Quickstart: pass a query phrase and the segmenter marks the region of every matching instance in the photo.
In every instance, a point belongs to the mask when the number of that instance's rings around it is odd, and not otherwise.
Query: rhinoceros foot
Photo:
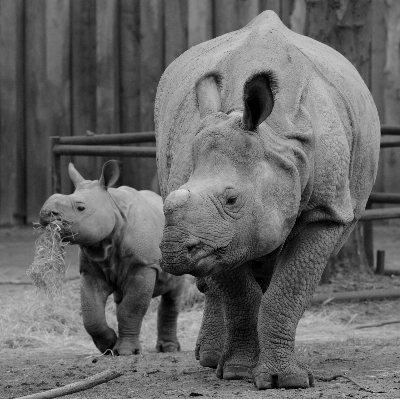
[[[158,353],[163,352],[161,353],[172,352],[176,352],[180,351],[180,346],[179,342],[167,342],[158,340],[156,347],[156,352]]]
[[[117,356],[123,356],[136,355],[141,354],[142,350],[139,340],[118,339],[117,343],[116,344],[113,349],[114,354]]]
[[[280,371],[275,371],[271,369],[263,362],[258,364],[253,371],[253,379],[255,384],[258,389],[284,388],[288,389],[307,388],[314,386],[314,378],[310,368],[303,363],[297,361],[295,364]]]
[[[195,355],[197,360],[199,360],[199,364],[203,367],[207,367],[215,369],[218,366],[219,360],[222,354],[222,351],[217,348],[211,348],[205,349],[199,346],[196,346],[196,348]]]

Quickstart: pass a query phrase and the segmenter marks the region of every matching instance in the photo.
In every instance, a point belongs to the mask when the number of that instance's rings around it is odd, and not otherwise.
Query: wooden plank
[[[60,144],[68,144],[97,145],[139,143],[146,143],[155,142],[155,132],[138,132],[136,133],[122,133],[102,135],[84,136],[80,136],[64,137],[60,138]]]
[[[0,5],[0,133],[0,225],[23,224],[25,216],[25,150],[24,127],[24,110],[23,73],[23,0],[1,0]]]
[[[384,85],[385,81],[384,76],[384,70],[386,57],[385,53],[386,35],[386,30],[384,14],[385,4],[382,0],[372,0],[372,30],[371,53],[371,92],[377,108],[381,124],[385,123],[384,98]],[[384,169],[386,152],[382,151],[381,150],[376,181],[373,188],[373,191],[384,191],[385,182]]]
[[[52,99],[48,106],[49,110],[47,125],[47,136],[70,136],[72,131],[71,128],[71,73],[70,62],[71,58],[70,45],[70,30],[71,26],[70,5],[70,0],[47,0],[46,6],[46,82],[48,99]],[[63,157],[60,161],[61,179],[60,183],[61,185],[60,189],[62,193],[69,194],[72,188],[70,179],[67,170],[68,163],[71,161],[71,157]],[[47,169],[50,174],[50,169],[51,155],[48,159]],[[48,174],[47,179],[51,179]]]
[[[169,0],[164,3],[165,39],[165,68],[188,48],[188,4],[187,0]]]
[[[374,203],[379,203],[396,204],[400,204],[400,193],[397,194],[393,193],[389,193],[371,192],[370,196],[368,201]]]
[[[96,97],[97,118],[96,119],[96,134],[104,134],[115,133],[120,131],[119,122],[119,69],[118,46],[119,41],[118,30],[119,5],[118,0],[96,0],[96,55],[97,63],[96,74],[97,78]],[[99,177],[103,165],[109,158],[97,158],[95,163],[97,174]]]
[[[25,22],[25,43],[26,87],[26,143],[28,151],[26,157],[26,178],[27,222],[31,223],[38,219],[38,214],[50,191],[46,179],[48,172],[45,161],[50,158],[47,152],[48,146],[47,121],[48,117],[46,79],[46,0],[38,0],[33,2],[25,2],[26,11]]]
[[[380,220],[389,219],[400,218],[400,207],[391,207],[393,208],[373,209],[368,209],[364,211],[360,219],[361,221],[374,220]]]
[[[281,0],[280,17],[283,23],[289,28],[291,28],[291,16],[293,11],[295,0]]]
[[[260,0],[259,4],[260,12],[267,10],[271,10],[274,11],[279,17],[281,14],[281,0]]]
[[[140,52],[141,56],[140,102],[141,110],[141,131],[154,131],[154,102],[158,83],[164,69],[164,52],[163,4],[162,0],[141,0],[140,18],[141,44]],[[158,190],[158,183],[156,180],[156,165],[154,160],[140,160],[140,189],[149,189]]]
[[[120,41],[119,45],[120,51],[119,57],[120,63],[120,83],[121,87],[120,100],[120,115],[121,131],[126,132],[141,132],[140,113],[140,10],[140,0],[120,0]],[[122,163],[121,184],[137,188],[140,186],[140,160],[132,157],[123,159]]]
[[[95,0],[71,0],[72,13],[71,43],[72,51],[72,131],[73,135],[83,135],[87,130],[96,131],[96,21],[96,5]],[[85,178],[92,180],[99,178],[99,172],[93,165],[93,159],[81,157],[74,157],[73,161],[76,167]]]
[[[215,0],[215,35],[219,36],[224,34],[241,28],[257,16],[259,12],[259,0]]]
[[[198,44],[211,39],[214,37],[213,30],[213,5],[212,0],[188,0],[188,48]]]
[[[84,156],[100,156],[109,158],[122,156],[123,157],[136,157],[155,158],[156,154],[156,148],[153,146],[120,146],[104,145],[100,146],[92,145],[55,145],[53,149],[54,154],[61,155],[72,155],[72,154]]]
[[[385,75],[384,90],[384,123],[392,125],[400,125],[400,54],[399,50],[400,46],[399,26],[400,16],[400,2],[396,1],[394,2],[385,2],[385,26],[387,34],[387,39],[385,43],[385,67],[384,71]],[[384,183],[385,191],[392,192],[400,192],[400,180],[398,172],[400,168],[400,153],[399,149],[386,149],[384,155],[383,165]]]
[[[393,299],[400,298],[400,288],[392,288],[390,289],[364,290],[360,291],[339,292],[335,293],[331,293],[315,294],[312,299],[310,303],[315,304],[322,303],[326,301],[333,301],[337,302],[350,301],[373,300],[389,299]]]

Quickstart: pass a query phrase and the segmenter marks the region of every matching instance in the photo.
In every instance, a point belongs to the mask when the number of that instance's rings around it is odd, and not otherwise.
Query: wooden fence
[[[0,0],[0,225],[11,225],[36,221],[42,204],[51,193],[49,137],[82,135],[88,130],[101,134],[124,132],[141,132],[154,130],[153,104],[159,79],[166,66],[190,46],[242,27],[263,10],[272,9],[278,14],[286,25],[299,30],[304,22],[304,7],[296,0]],[[156,172],[154,159],[123,159],[123,173],[120,182],[141,189],[150,188]],[[83,176],[89,179],[98,178],[104,158],[74,157],[73,161]],[[62,179],[62,191],[69,194],[71,187],[65,172]],[[64,157],[61,168],[65,171],[69,157]],[[375,45],[376,54],[381,50]]]

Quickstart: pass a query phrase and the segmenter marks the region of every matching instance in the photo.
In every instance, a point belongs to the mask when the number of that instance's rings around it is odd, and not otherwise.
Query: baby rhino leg
[[[117,311],[117,316],[119,335],[118,339],[113,349],[116,355],[129,355],[141,353],[141,346],[139,341],[139,337],[143,318],[146,313],[152,297],[156,276],[156,270],[144,266],[139,268],[135,268],[127,278],[124,284],[122,301],[118,304]]]
[[[161,300],[158,310],[158,337],[156,347],[156,352],[175,352],[180,350],[180,344],[177,338],[177,321],[180,309],[181,296],[185,282],[185,278],[179,278],[177,285],[170,291],[163,294]]]

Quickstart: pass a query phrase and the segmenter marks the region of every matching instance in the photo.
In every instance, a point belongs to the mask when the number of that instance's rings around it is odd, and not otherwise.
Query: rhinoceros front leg
[[[207,286],[204,278],[199,278],[197,282],[198,289],[205,294],[205,305],[202,322],[196,344],[195,353],[196,358],[203,367],[217,368],[219,361],[221,357],[225,340],[225,326],[221,298],[219,291],[212,287]]]
[[[276,388],[306,388],[313,385],[313,376],[311,370],[304,364],[296,360],[294,352],[296,327],[299,321],[311,299],[327,261],[338,239],[343,231],[343,226],[339,225],[323,223],[316,223],[307,227],[286,245],[277,263],[276,268],[269,287],[262,299],[258,319],[258,333],[260,341],[260,354],[257,366],[252,373],[255,384],[259,389]]]
[[[217,369],[217,377],[225,379],[234,379],[249,378],[252,374],[252,370],[256,364],[259,352],[259,346],[257,332],[257,316],[262,294],[261,289],[255,280],[250,269],[250,263],[238,267],[225,273],[219,273],[205,278],[207,285],[218,293],[217,296],[221,299],[223,315],[226,329],[225,340],[221,357],[220,357]]]
[[[105,316],[105,306],[107,299],[111,292],[101,271],[101,270],[96,271],[92,267],[92,271],[81,271],[81,285],[80,289],[81,293],[81,304],[84,328],[92,338],[94,343],[101,353],[104,353],[107,349],[112,350],[117,340],[117,337],[113,329],[110,328],[107,324]]]
[[[156,352],[176,352],[180,350],[180,344],[177,337],[177,322],[180,309],[181,295],[184,288],[185,281],[182,277],[176,287],[172,290],[163,294],[160,303],[158,310],[158,323],[157,321],[158,337],[156,347]]]
[[[139,341],[139,337],[143,319],[147,311],[153,294],[156,277],[156,271],[152,268],[144,266],[139,268],[137,267],[128,275],[124,284],[123,295],[121,302],[117,305],[117,316],[119,337],[113,349],[116,355],[129,355],[141,353],[141,346]]]

